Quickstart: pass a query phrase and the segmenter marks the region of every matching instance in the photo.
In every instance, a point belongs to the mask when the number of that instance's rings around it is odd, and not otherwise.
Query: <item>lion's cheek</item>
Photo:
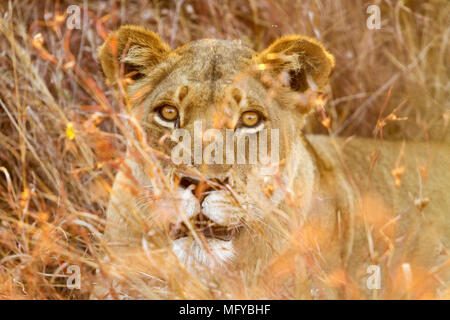
[[[233,225],[238,224],[241,217],[242,216],[241,209],[235,205],[229,195],[224,191],[220,190],[211,192],[204,200],[202,204],[202,210],[203,214],[216,223],[223,226],[229,226]]]
[[[190,190],[185,190],[180,188],[177,192],[175,196],[167,196],[156,200],[150,203],[145,214],[150,224],[154,225],[155,221],[157,221],[167,229],[166,227],[171,224],[178,224],[191,218],[200,213],[200,206],[199,201],[195,197]]]

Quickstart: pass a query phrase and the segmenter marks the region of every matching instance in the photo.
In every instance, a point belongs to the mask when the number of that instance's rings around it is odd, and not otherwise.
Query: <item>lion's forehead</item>
[[[190,81],[195,82],[211,82],[222,81],[229,82],[234,77],[246,71],[247,67],[251,64],[251,60],[254,54],[253,50],[247,46],[242,41],[236,40],[201,39],[203,40],[194,41],[174,51],[174,54],[179,57],[178,66],[175,71],[181,72],[187,76]]]

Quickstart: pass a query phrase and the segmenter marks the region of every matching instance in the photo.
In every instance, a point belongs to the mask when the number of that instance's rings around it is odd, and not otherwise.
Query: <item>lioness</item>
[[[257,53],[240,41],[207,39],[191,42],[172,51],[155,33],[137,26],[124,26],[111,34],[100,49],[99,55],[107,83],[124,88],[142,131],[135,134],[148,149],[137,143],[130,143],[127,157],[115,180],[107,213],[105,240],[113,244],[122,256],[141,246],[148,252],[165,252],[174,256],[189,270],[230,270],[248,277],[266,268],[269,278],[275,258],[301,252],[292,272],[307,277],[311,294],[319,292],[318,297],[374,297],[379,292],[390,292],[391,297],[409,297],[407,289],[417,288],[416,280],[423,281],[419,287],[433,298],[441,296],[448,280],[448,251],[450,236],[450,147],[442,143],[406,143],[357,138],[335,138],[301,133],[305,118],[313,108],[314,97],[325,88],[335,63],[333,56],[317,41],[303,36],[293,35],[280,38],[262,52]],[[193,137],[200,135],[200,148],[215,140],[204,133],[212,128],[215,135],[231,133],[231,146],[241,136],[261,138],[263,130],[271,139],[277,131],[277,146],[270,146],[268,154],[278,153],[276,164],[259,156],[255,163],[237,163],[224,160],[227,154],[214,146],[210,161],[205,155],[202,162],[174,163],[171,151],[179,141],[173,134],[182,128]],[[198,150],[193,145],[184,151],[189,161]],[[195,121],[201,121],[200,133],[195,131]],[[287,280],[286,288],[293,288],[296,284]],[[249,144],[243,150],[249,152]]]

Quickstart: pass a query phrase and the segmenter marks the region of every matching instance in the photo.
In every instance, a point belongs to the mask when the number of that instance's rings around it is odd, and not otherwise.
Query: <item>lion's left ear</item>
[[[294,91],[302,92],[309,88],[315,91],[321,91],[328,82],[329,77],[334,66],[334,57],[324,48],[322,44],[315,40],[304,36],[294,35],[279,38],[256,57],[257,63],[264,66],[264,69],[270,70],[277,75],[285,71],[289,77],[289,85]]]

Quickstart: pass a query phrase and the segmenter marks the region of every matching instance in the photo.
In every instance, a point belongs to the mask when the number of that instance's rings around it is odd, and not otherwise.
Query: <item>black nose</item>
[[[200,182],[200,180],[195,178],[185,176],[181,178],[179,184],[182,188],[187,189],[193,185],[195,189],[197,187]]]

